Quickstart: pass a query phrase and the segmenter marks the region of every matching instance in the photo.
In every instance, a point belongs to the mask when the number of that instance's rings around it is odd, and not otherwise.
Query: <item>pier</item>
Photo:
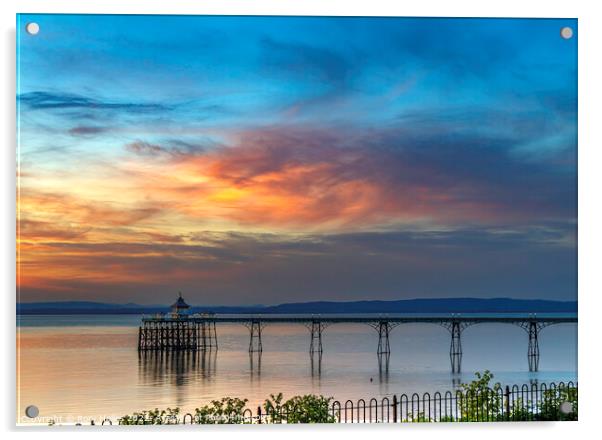
[[[218,350],[217,324],[230,323],[238,323],[246,326],[249,331],[249,354],[263,352],[262,331],[266,325],[280,323],[298,323],[309,329],[309,352],[313,360],[316,353],[320,359],[324,349],[322,339],[323,333],[330,325],[356,323],[368,325],[378,332],[378,343],[376,350],[380,362],[384,359],[388,361],[390,350],[390,336],[393,329],[404,324],[424,323],[442,326],[450,332],[450,364],[452,373],[460,373],[462,361],[462,332],[470,326],[487,323],[501,323],[515,325],[525,330],[528,337],[527,358],[529,371],[538,372],[540,355],[538,339],[541,330],[552,325],[567,323],[577,323],[577,316],[541,315],[534,314],[484,315],[469,314],[465,316],[458,314],[448,315],[393,316],[365,314],[359,315],[232,315],[187,314],[188,307],[180,297],[172,307],[172,312],[143,318],[139,329],[138,346],[139,351],[156,350]]]

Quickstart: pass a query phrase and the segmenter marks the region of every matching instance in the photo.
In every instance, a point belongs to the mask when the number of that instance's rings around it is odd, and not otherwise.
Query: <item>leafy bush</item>
[[[276,395],[270,393],[270,398],[266,399],[263,406],[265,413],[267,417],[267,422],[276,423],[282,423],[285,419],[285,406],[283,402],[283,392]]]
[[[246,409],[247,399],[226,397],[219,400],[213,400],[210,404],[195,409],[191,422],[198,424],[230,424],[253,423],[253,421],[260,421],[264,423],[334,423],[337,419],[331,414],[330,407],[331,397],[327,398],[320,395],[311,395],[295,396],[285,401],[280,392],[278,395],[270,395],[263,405],[266,417],[262,420],[255,420],[251,415],[250,410]],[[186,421],[186,417],[181,422],[178,418],[179,408],[168,408],[164,410],[157,409],[139,412],[121,417],[117,422],[121,425],[152,425],[181,423]]]
[[[196,408],[194,419],[195,423],[206,424],[236,424],[245,423],[244,413],[246,404],[249,400],[245,399],[226,397],[219,400],[213,400],[210,405],[206,405],[200,408]]]
[[[332,397],[327,398],[323,396],[311,395],[295,396],[283,403],[283,395],[280,393],[274,397],[273,393],[265,402],[264,407],[265,412],[268,417],[268,422],[275,423],[281,423],[285,421],[288,423],[335,423],[336,419],[330,410],[330,404]]]
[[[516,399],[513,403],[510,408],[510,412],[506,416],[506,420],[511,421],[525,421],[534,420],[534,416],[533,412],[528,409],[531,404],[530,400],[525,402],[521,399]]]
[[[431,422],[435,421],[426,416],[423,412],[419,412],[417,415],[411,414],[405,419],[401,422],[417,423]],[[443,419],[440,421],[453,421],[453,418],[449,417],[449,420],[443,420]]]
[[[462,396],[459,396],[459,406],[461,414],[460,421],[494,421],[501,420],[502,408],[503,401],[501,389],[501,385],[497,383],[489,385],[494,376],[488,369],[483,373],[475,373],[476,379],[467,384],[461,384]]]
[[[543,398],[539,408],[538,420],[549,421],[567,420],[574,421],[578,420],[578,388],[573,388],[560,387],[546,390],[543,394]],[[568,414],[565,414],[560,411],[561,403],[568,402],[572,404],[572,412]]]
[[[489,385],[494,376],[487,370],[483,373],[475,373],[477,379],[469,383],[461,385],[462,395],[459,401],[461,416],[460,421],[531,421],[535,420],[544,421],[578,420],[578,389],[573,387],[557,387],[543,391],[540,400],[532,396],[535,401],[520,398],[512,399],[506,408],[504,404],[503,392],[500,383]],[[564,414],[560,411],[561,403],[568,402],[572,404],[572,413]]]

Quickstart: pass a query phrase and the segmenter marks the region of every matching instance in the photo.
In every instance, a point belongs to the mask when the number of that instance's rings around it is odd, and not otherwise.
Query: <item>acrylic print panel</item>
[[[478,19],[195,16],[25,15],[17,19],[18,82],[17,415],[18,424],[240,423],[573,420],[577,418],[576,316],[577,144],[577,21],[572,19]],[[221,401],[230,409],[221,412],[213,401]]]

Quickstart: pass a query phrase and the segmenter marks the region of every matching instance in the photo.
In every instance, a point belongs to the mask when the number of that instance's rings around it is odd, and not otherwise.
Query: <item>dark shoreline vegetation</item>
[[[193,313],[209,311],[224,314],[281,314],[322,313],[326,314],[345,313],[384,313],[388,314],[401,313],[563,313],[577,313],[577,301],[526,300],[509,298],[440,298],[438,299],[413,299],[393,301],[351,301],[347,302],[321,301],[298,303],[290,303],[268,306],[192,306],[190,312]],[[63,302],[43,302],[17,303],[17,315],[121,314],[150,314],[162,312],[168,309],[166,305],[113,304],[81,301],[67,301]]]
[[[322,395],[311,395],[295,396],[285,401],[283,394],[271,395],[254,413],[247,407],[248,399],[225,397],[195,409],[194,413],[181,414],[180,408],[173,408],[148,410],[122,416],[116,423],[123,425],[198,424],[268,424],[295,423],[398,422],[492,422],[515,421],[576,421],[578,417],[578,386],[571,383],[567,384],[514,387],[503,387],[498,383],[492,383],[493,375],[488,370],[481,374],[477,372],[473,382],[462,384],[456,393],[447,393],[438,400],[426,392],[422,399],[416,394],[408,398],[394,396],[391,400],[385,397],[379,402],[373,398],[367,403],[361,398],[355,406],[348,401],[342,404]]]

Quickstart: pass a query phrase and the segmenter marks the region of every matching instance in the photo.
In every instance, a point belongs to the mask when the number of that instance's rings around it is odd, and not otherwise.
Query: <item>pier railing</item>
[[[389,397],[341,401],[331,401],[320,407],[311,409],[290,407],[268,411],[260,406],[254,411],[248,408],[239,408],[235,411],[222,411],[216,414],[186,414],[140,415],[128,418],[127,424],[273,424],[300,423],[411,423],[434,422],[487,422],[577,420],[577,401],[578,385],[572,382],[544,384],[518,385],[441,393],[407,394],[395,394]]]

